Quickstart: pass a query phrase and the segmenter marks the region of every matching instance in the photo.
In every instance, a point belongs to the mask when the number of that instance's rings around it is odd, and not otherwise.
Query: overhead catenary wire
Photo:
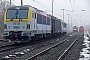
[[[62,10],[58,8],[61,8],[56,4],[55,0],[54,2],[56,5],[59,11],[60,11]],[[61,16],[61,15],[60,14],[60,16]]]
[[[75,1],[77,0],[74,0],[74,2],[76,9],[78,15],[80,15],[80,19],[81,21],[81,16],[77,10],[77,7]]]
[[[78,18],[77,15],[76,15],[74,10],[72,4],[71,0],[69,0],[71,5],[72,10],[76,17]],[[75,1],[76,0],[74,0],[74,1]]]
[[[69,1],[71,5],[72,10],[75,16],[80,20],[81,20],[79,17],[78,18],[73,9],[73,8],[71,0],[69,0]]]
[[[45,8],[50,12],[53,12],[51,10],[39,2],[35,0],[32,0],[39,4]],[[55,14],[59,15],[61,15],[54,12],[56,11],[53,11]],[[53,0],[53,1],[54,1],[55,0]]]
[[[34,1],[42,6],[50,11],[51,11],[51,10],[42,4],[35,0],[32,1]]]

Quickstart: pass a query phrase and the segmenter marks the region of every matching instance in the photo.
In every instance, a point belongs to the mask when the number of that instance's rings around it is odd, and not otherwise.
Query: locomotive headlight
[[[4,29],[7,29],[7,25],[5,23],[4,25]]]
[[[4,32],[3,35],[5,36],[9,36],[9,32]]]
[[[22,32],[22,36],[26,36],[28,34],[26,32]]]

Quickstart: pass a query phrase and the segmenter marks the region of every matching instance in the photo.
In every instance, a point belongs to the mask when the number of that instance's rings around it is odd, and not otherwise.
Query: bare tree
[[[6,8],[10,7],[10,2],[5,0],[1,1],[0,2],[0,11],[2,11],[2,14],[4,12]],[[14,4],[11,5],[14,6]]]
[[[10,2],[5,0],[0,0],[0,30],[3,30],[3,16],[4,12],[6,9],[6,8],[10,7]],[[13,3],[12,6],[14,5]]]

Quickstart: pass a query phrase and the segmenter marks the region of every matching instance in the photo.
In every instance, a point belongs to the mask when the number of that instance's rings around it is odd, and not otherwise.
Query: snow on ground
[[[80,53],[80,57],[82,57],[78,59],[81,60],[90,60],[90,50],[89,52],[90,48],[90,44],[89,37],[87,37],[87,34],[90,36],[88,32],[87,31],[84,35],[84,41],[83,39],[84,43],[83,45],[85,46],[85,49],[84,47]]]

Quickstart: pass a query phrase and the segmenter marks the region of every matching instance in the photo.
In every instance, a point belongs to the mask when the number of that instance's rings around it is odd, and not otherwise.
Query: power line
[[[50,12],[52,12],[51,10],[39,2],[35,0],[32,0],[39,4],[45,8]],[[58,15],[61,15],[59,14],[55,13]],[[54,12],[56,11],[52,11]],[[53,0],[53,1],[54,1],[55,0]]]
[[[19,3],[14,0],[11,0],[14,2],[19,5],[21,5]]]
[[[71,5],[72,10],[76,17],[79,19],[75,13],[73,9],[72,3],[71,0],[69,0],[69,1]],[[80,18],[80,20],[81,20],[81,19]]]
[[[34,1],[41,5],[42,6],[50,11],[51,11],[51,10],[47,8],[47,7],[35,0],[32,1]]]
[[[74,2],[76,9],[78,16],[79,14],[77,10],[77,7],[75,1],[75,0],[74,1]],[[81,14],[80,16],[80,21],[81,19]]]
[[[69,0],[69,1],[71,5],[72,11],[74,12],[72,5],[72,4],[71,0]]]
[[[58,8],[60,7],[57,5],[55,1],[54,1],[56,5],[59,10],[62,10]]]

